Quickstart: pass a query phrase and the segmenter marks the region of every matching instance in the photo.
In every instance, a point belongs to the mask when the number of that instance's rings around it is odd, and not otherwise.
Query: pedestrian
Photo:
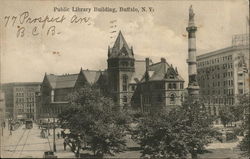
[[[65,138],[65,134],[63,129],[61,132],[61,136],[64,138]]]
[[[58,131],[57,136],[59,140],[60,137],[60,133]]]
[[[76,147],[75,143],[73,141],[72,144],[71,151],[75,153]]]
[[[65,140],[64,140],[63,144],[64,148],[64,152],[66,150],[66,146],[67,144]]]

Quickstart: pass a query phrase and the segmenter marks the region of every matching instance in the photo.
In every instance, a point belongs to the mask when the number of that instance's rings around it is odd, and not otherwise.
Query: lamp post
[[[53,108],[51,105],[51,112],[49,116],[50,117],[54,118],[53,119],[53,124],[52,122],[53,126],[53,152],[56,152],[56,148],[55,135],[55,118],[53,110]]]

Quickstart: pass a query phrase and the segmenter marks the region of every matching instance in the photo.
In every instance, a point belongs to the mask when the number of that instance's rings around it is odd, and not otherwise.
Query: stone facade
[[[160,62],[152,64],[149,63],[150,59],[146,57],[146,69],[145,73],[142,78],[137,84],[138,85],[132,98],[132,106],[135,108],[140,109],[145,112],[153,112],[158,111],[163,109],[168,110],[176,106],[181,106],[184,96],[184,81],[178,73],[177,68],[174,69],[173,66],[167,63],[166,59],[162,58]]]
[[[218,115],[219,111],[219,107],[224,106],[230,105],[234,105],[237,101],[237,95],[247,93],[249,93],[249,45],[240,45],[236,46],[232,46],[211,52],[203,54],[197,57],[198,67],[198,82],[199,82],[201,98],[205,101],[205,103],[208,107],[208,111],[213,115]]]
[[[10,119],[28,119],[26,118],[36,119],[36,104],[37,106],[36,97],[36,93],[40,91],[40,83],[38,82],[25,82],[23,83],[13,83],[3,84],[2,88],[4,93],[5,93],[6,107],[6,117]]]
[[[6,110],[5,100],[5,96],[3,92],[2,93],[0,89],[0,127],[1,127],[3,122],[4,122],[6,118],[5,115],[6,113],[4,112],[6,112],[5,108]]]
[[[184,90],[183,85],[184,81],[178,73],[177,69],[168,64],[164,58],[162,58],[161,62],[155,64],[148,58],[145,60],[135,60],[134,55],[133,48],[128,46],[128,45],[120,31],[112,48],[108,46],[107,70],[102,71],[90,70],[83,70],[82,67],[78,74],[52,75],[45,74],[41,87],[40,102],[39,110],[40,118],[46,118],[51,116],[51,114],[55,115],[61,112],[62,109],[68,105],[67,97],[70,93],[86,84],[99,89],[104,95],[111,97],[120,109],[128,108],[133,108],[145,111],[151,111],[158,107],[161,108],[170,108],[177,105],[181,105]]]
[[[78,74],[65,74],[63,75],[45,74],[43,81],[41,85],[41,91],[38,98],[39,102],[38,110],[39,118],[48,118],[56,116],[63,110],[63,108],[68,106],[68,95],[72,93],[75,89],[78,89],[86,84],[88,84],[94,87],[100,88],[103,92],[101,93],[105,94],[105,91],[107,87],[105,81],[105,73],[102,71],[86,70],[82,70],[82,68]]]

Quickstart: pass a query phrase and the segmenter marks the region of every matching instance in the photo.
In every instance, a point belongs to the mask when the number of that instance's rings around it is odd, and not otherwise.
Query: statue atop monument
[[[192,4],[189,9],[189,20],[193,20],[194,19],[194,15],[195,15],[193,11]]]
[[[194,17],[195,15],[193,11],[192,4],[189,9],[189,26],[194,25]]]

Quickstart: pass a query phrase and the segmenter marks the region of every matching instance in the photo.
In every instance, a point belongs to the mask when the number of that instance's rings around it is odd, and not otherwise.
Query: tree
[[[120,152],[124,151],[126,144],[124,137],[128,119],[128,116],[124,116],[123,112],[119,111],[116,106],[111,99],[100,94],[100,92],[96,89],[94,89],[89,86],[86,86],[81,89],[76,90],[76,91],[69,95],[70,106],[66,109],[59,115],[59,119],[61,123],[63,128],[66,128],[70,130],[71,134],[70,138],[74,141],[74,146],[75,144],[78,151],[83,147],[78,143],[83,141],[84,145],[88,144],[88,149],[92,151],[95,156],[102,157],[106,154],[111,155]]]
[[[139,123],[136,129],[133,134],[135,139],[140,145],[142,149],[142,156],[148,155],[152,157],[175,158],[183,158],[190,154],[193,158],[197,158],[197,154],[202,152],[207,144],[210,143],[212,138],[216,135],[216,131],[212,127],[212,120],[205,110],[204,106],[197,102],[190,101],[186,101],[181,107],[174,109],[169,112],[162,112],[145,116]]]
[[[225,107],[221,107],[219,111],[219,118],[220,118],[222,123],[225,128],[226,126],[226,125],[234,121],[235,116],[234,115],[232,112],[232,109]]]
[[[243,151],[242,155],[245,156],[246,156],[250,157],[250,136],[249,131],[244,137],[242,141],[240,143],[240,150]]]
[[[239,96],[239,106],[241,109],[243,113],[243,115],[241,114],[239,115],[243,116],[243,123],[242,128],[245,133],[245,135],[243,139],[240,143],[240,148],[243,152],[242,155],[250,157],[250,123],[250,103],[249,105],[250,101],[249,94],[250,93]]]

